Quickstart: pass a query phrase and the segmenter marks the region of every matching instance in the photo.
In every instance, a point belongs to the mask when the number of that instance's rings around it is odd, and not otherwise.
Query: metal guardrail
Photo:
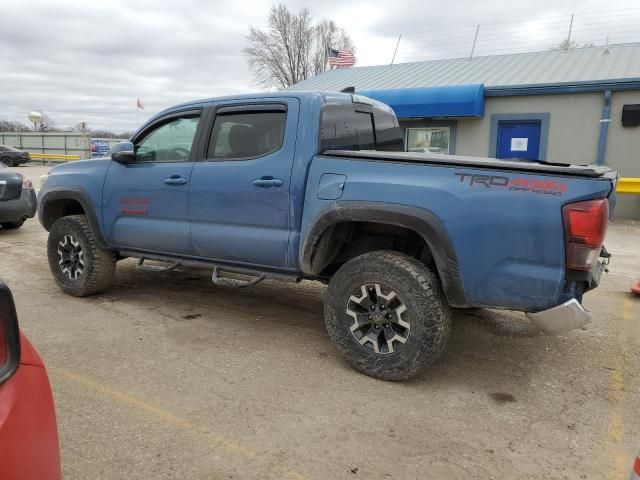
[[[48,160],[58,159],[67,161],[78,160],[80,159],[80,155],[70,154],[56,154],[34,153],[30,153],[30,157],[33,159],[37,159]]]
[[[640,194],[640,178],[619,178],[616,190],[617,193],[636,194]]]
[[[42,165],[45,166],[45,159],[50,166],[52,161],[53,160],[61,160],[65,162],[72,161],[80,160],[80,155],[75,154],[71,154],[37,153],[29,153],[32,160],[42,160]]]

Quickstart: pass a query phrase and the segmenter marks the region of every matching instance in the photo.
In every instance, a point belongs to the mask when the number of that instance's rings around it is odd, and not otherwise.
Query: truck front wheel
[[[437,277],[424,265],[412,257],[394,251],[375,251],[358,256],[345,263],[331,279],[325,298],[325,321],[329,335],[339,351],[354,368],[365,374],[379,379],[395,381],[407,379],[421,372],[438,358],[444,350],[451,329],[451,314]]]
[[[48,238],[47,250],[50,269],[57,284],[63,291],[71,295],[80,297],[94,294],[105,290],[112,284],[116,265],[116,256],[114,252],[101,248],[98,244],[86,217],[82,215],[64,216],[55,221],[51,228]]]

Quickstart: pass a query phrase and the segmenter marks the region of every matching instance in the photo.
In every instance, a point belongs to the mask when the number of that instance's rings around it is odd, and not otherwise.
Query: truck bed
[[[329,210],[336,209],[342,212],[365,205],[368,212],[373,212],[380,205],[392,205],[398,211],[410,210],[417,219],[422,211],[425,222],[436,223],[442,234],[451,244],[451,261],[460,277],[466,299],[465,305],[512,309],[517,311],[534,312],[549,309],[569,299],[564,289],[565,281],[564,231],[562,209],[565,204],[599,198],[608,198],[613,205],[617,172],[605,166],[579,166],[443,155],[368,151],[343,151],[331,150],[314,158],[309,172],[301,237],[306,239],[308,227]]]
[[[470,167],[476,169],[494,169],[531,173],[543,173],[561,176],[615,179],[617,178],[617,172],[604,165],[577,165],[551,162],[520,160],[510,160],[468,156],[402,152],[360,151],[332,150],[324,153],[323,155],[337,157],[408,163],[420,163],[456,167]]]

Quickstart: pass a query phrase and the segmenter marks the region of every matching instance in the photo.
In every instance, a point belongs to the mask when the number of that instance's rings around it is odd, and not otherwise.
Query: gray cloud
[[[167,106],[192,99],[254,91],[251,77],[241,53],[249,25],[264,25],[270,4],[258,0],[227,2],[196,0],[178,2],[166,0],[116,0],[88,2],[84,0],[22,0],[3,3],[0,33],[0,118],[24,121],[31,109],[43,109],[63,126],[85,121],[92,127],[126,131],[136,127],[135,98],[142,98],[147,109],[139,114],[138,123]],[[569,12],[574,8],[585,10],[601,9],[599,1],[569,2],[542,0],[535,2],[476,2],[469,0],[454,2],[428,2],[412,0],[394,3],[380,0],[347,2],[328,0],[310,5],[313,16],[333,18],[355,38],[360,64],[384,63],[390,60],[398,33],[429,30],[435,25],[467,26],[483,22],[533,18]],[[631,0],[619,0],[613,8],[628,8],[634,6]],[[306,5],[301,0],[284,2],[296,10]]]

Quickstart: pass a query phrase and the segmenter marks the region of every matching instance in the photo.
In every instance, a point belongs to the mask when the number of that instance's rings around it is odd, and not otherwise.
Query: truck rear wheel
[[[114,252],[101,248],[98,244],[86,217],[82,215],[71,215],[56,220],[51,228],[48,239],[47,250],[50,269],[57,284],[63,291],[71,295],[80,297],[94,294],[105,290],[112,284],[116,265],[116,256]]]
[[[325,298],[325,320],[329,336],[350,365],[365,374],[379,379],[396,381],[407,379],[421,372],[436,360],[444,350],[451,329],[451,314],[437,277],[424,265],[412,257],[394,251],[377,251],[358,256],[344,264],[331,279]]]

